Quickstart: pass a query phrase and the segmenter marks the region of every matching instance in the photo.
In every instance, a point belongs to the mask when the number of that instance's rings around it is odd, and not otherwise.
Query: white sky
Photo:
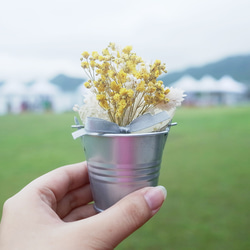
[[[133,45],[133,51],[148,61],[159,59],[166,62],[168,71],[171,72],[191,66],[195,66],[221,59],[228,56],[240,54],[250,54],[250,0],[229,1],[223,0],[131,0],[122,1],[108,0],[42,0],[38,1],[32,0],[2,0],[0,7],[0,80],[17,79],[25,81],[40,78],[54,77],[58,72],[80,77],[84,77],[79,61],[80,55],[84,50],[91,52],[95,50],[100,52],[110,41],[122,46]]]

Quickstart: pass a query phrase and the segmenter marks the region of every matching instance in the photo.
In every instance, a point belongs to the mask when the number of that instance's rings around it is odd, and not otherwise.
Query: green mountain
[[[56,85],[62,90],[67,92],[70,91],[75,91],[77,88],[78,87],[86,81],[85,79],[81,78],[76,78],[67,76],[63,74],[62,74],[57,75],[57,76],[50,80],[50,82]]]
[[[239,56],[234,56],[226,58],[217,62],[210,63],[206,65],[199,67],[191,67],[184,70],[166,74],[160,78],[164,83],[166,85],[170,85],[185,75],[189,75],[198,80],[202,78],[203,76],[208,75],[212,76],[216,79],[220,79],[222,77],[226,75],[230,76],[237,81],[250,85],[250,55],[241,55]]]

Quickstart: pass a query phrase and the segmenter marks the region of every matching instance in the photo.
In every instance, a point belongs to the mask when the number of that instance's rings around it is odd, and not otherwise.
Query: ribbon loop
[[[124,127],[120,126],[119,126],[115,123],[103,119],[92,117],[87,117],[85,125],[85,128],[80,129],[72,133],[73,138],[75,139],[87,134],[92,133],[97,133],[101,134],[106,133],[112,134],[127,133],[135,132],[149,128],[159,123],[167,120],[171,118],[170,117],[166,110],[155,115],[152,115],[148,113],[138,117],[138,118],[134,119],[130,124]]]
[[[104,133],[113,133],[115,134],[120,133],[120,127],[115,123],[102,119],[94,117],[87,117],[85,125],[85,129],[87,132]]]

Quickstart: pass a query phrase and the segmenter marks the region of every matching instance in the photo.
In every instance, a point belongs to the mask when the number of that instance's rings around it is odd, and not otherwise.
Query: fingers
[[[116,246],[123,240],[149,220],[160,208],[164,201],[166,197],[166,189],[160,186],[158,187],[150,187],[142,189],[131,194],[127,196],[110,208],[99,214],[88,219],[90,227],[89,229],[93,231],[96,238],[104,240],[104,245],[102,249],[112,249]],[[84,222],[86,222],[86,220],[82,221],[76,222],[79,228],[75,232],[79,231],[80,232],[82,231],[81,226],[84,226]]]
[[[84,186],[77,189],[73,190],[67,194],[66,195],[63,199],[59,201],[57,205],[56,212],[60,218],[63,218],[70,213],[71,213],[71,211],[83,205],[85,205],[92,201],[93,201],[92,192],[91,194],[90,184],[88,184]]]
[[[61,167],[50,172],[42,176],[30,183],[27,187],[28,188],[35,188],[39,190],[42,190],[47,189],[51,191],[57,201],[59,201],[70,191],[85,185],[89,183],[89,181],[86,162],[82,162],[80,163],[74,164]],[[50,198],[52,197],[47,197]]]
[[[69,213],[68,215],[63,218],[63,221],[67,222],[71,222],[87,218],[92,216],[96,214],[97,213],[95,209],[94,208],[93,204],[90,204],[82,206],[76,208]]]

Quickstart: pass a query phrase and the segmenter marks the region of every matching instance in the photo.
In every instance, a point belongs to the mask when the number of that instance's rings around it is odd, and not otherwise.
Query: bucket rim
[[[152,136],[164,134],[168,134],[170,130],[170,129],[168,126],[165,130],[161,131],[154,132],[136,133],[104,133],[88,132],[84,135],[82,136],[91,136],[108,137],[137,137],[148,136]]]

